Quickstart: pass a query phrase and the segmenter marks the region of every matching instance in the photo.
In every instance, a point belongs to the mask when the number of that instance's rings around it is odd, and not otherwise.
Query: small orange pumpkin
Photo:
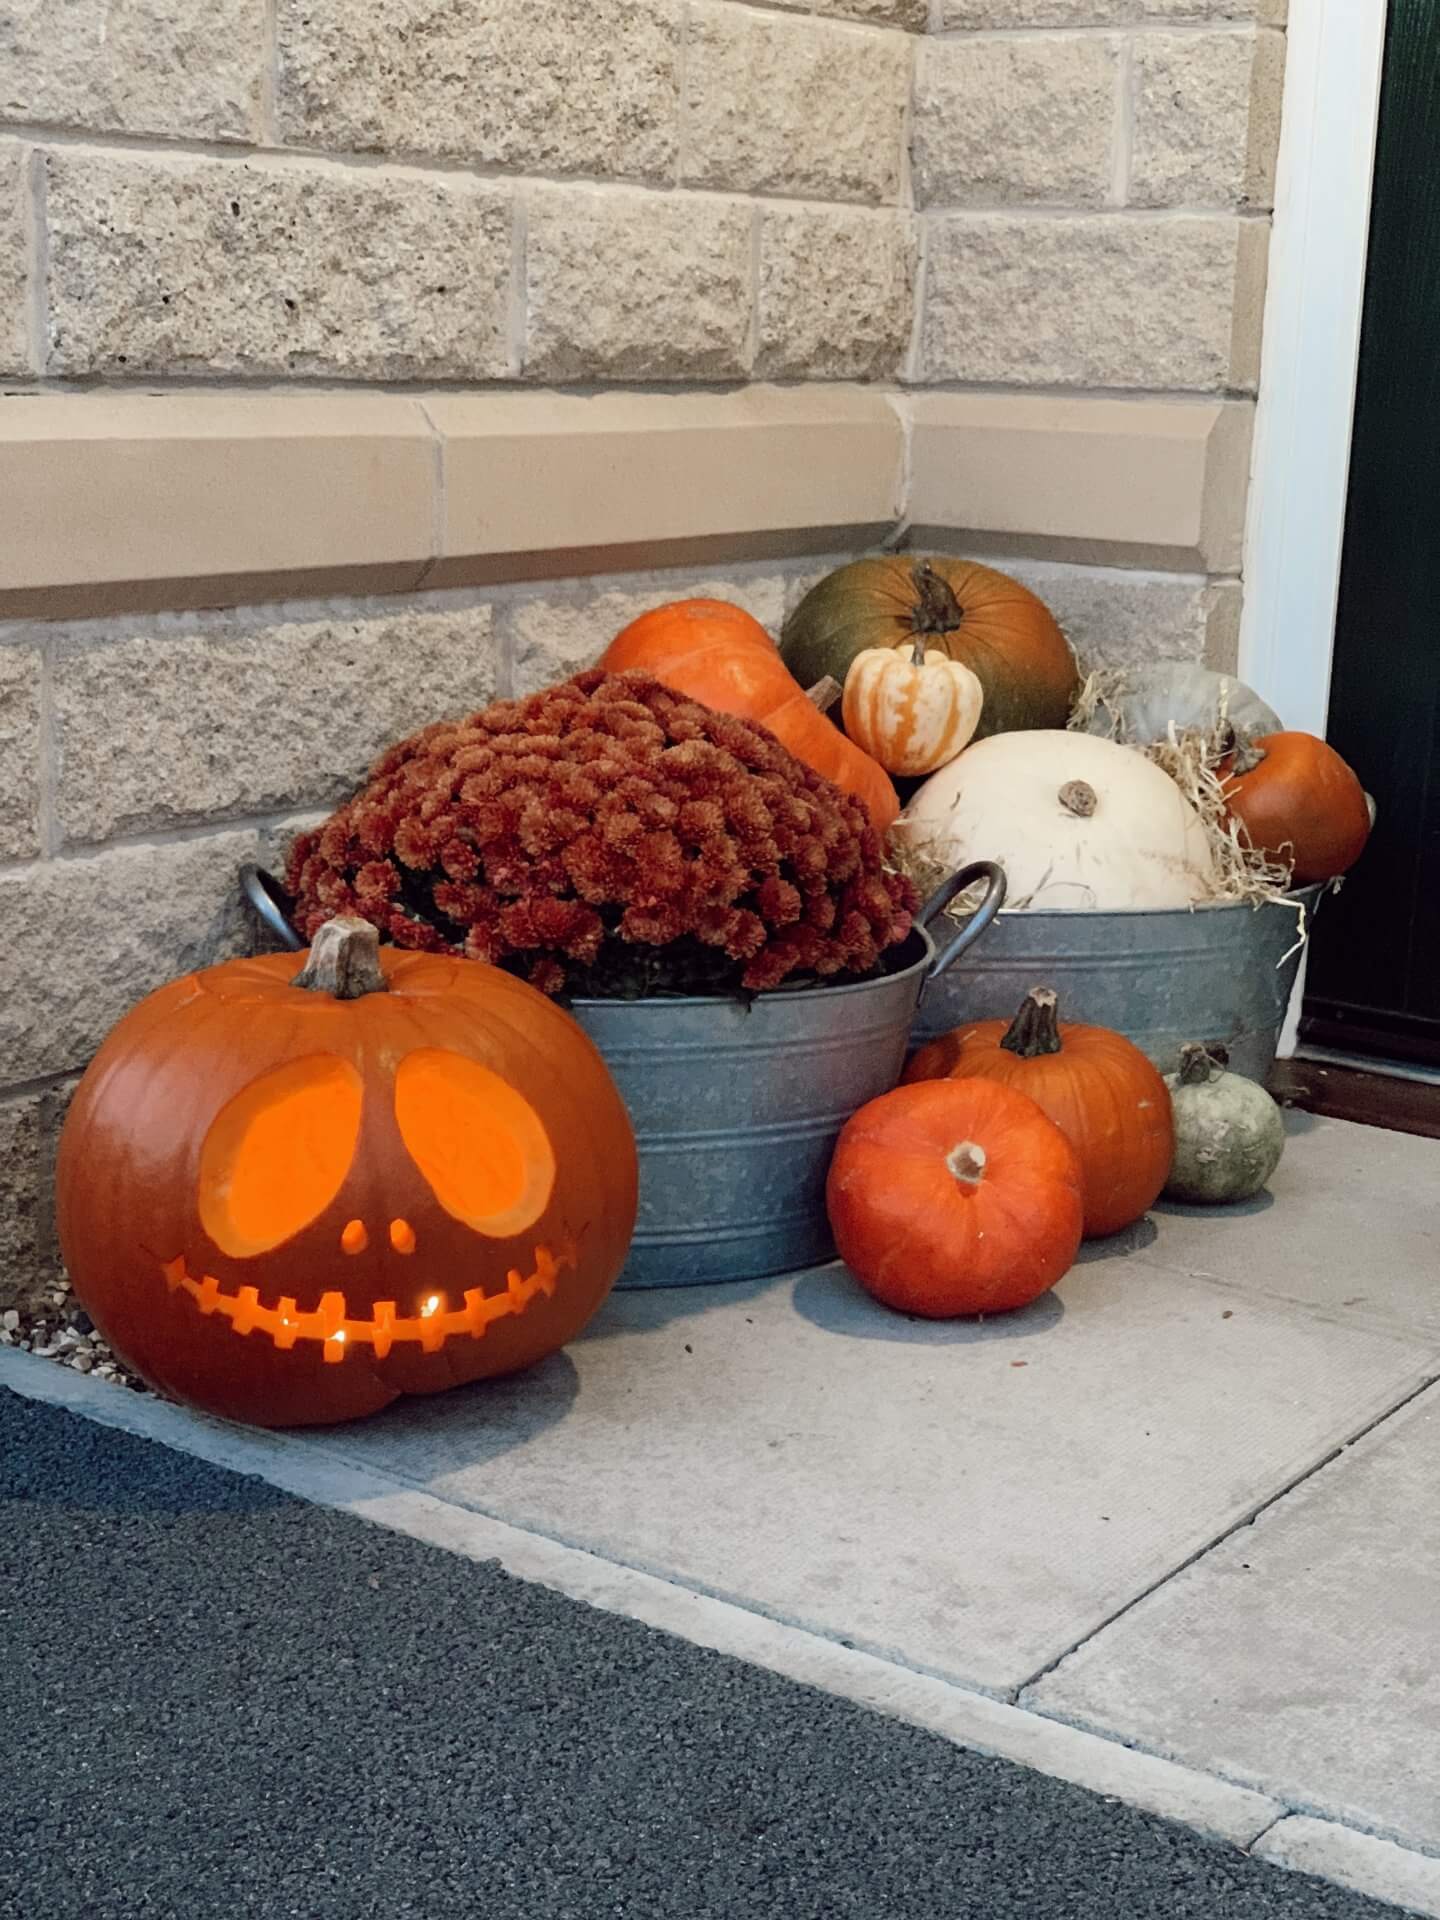
[[[762,724],[792,753],[836,785],[862,800],[878,832],[885,833],[899,815],[899,799],[883,768],[831,723],[788,671],[764,628],[741,608],[720,601],[697,599],[666,604],[641,616],[618,635],[597,664],[608,673],[643,670],[674,690],[710,707]]]
[[[915,778],[934,772],[954,759],[972,739],[980,719],[984,695],[979,679],[969,668],[916,640],[910,656],[895,648],[868,649],[855,656],[844,683],[843,714],[847,735],[892,775]]]
[[[1029,993],[1011,1024],[998,1019],[954,1030],[922,1048],[907,1067],[904,1082],[979,1078],[1016,1088],[1031,1098],[1061,1129],[1076,1151],[1083,1180],[1086,1237],[1112,1234],[1138,1219],[1157,1199],[1170,1172],[1175,1148],[1170,1092],[1155,1067],[1129,1040],[1107,1028],[1058,1022],[1055,992],[1036,988]]]
[[[1261,737],[1237,753],[1224,784],[1229,815],[1242,823],[1252,846],[1283,862],[1293,858],[1293,882],[1297,885],[1313,884],[1344,874],[1364,850],[1371,828],[1369,807],[1361,783],[1344,759],[1321,738],[1302,732],[1283,731]]]
[[[841,1133],[827,1181],[827,1208],[838,1251],[864,1287],[883,1304],[903,1312],[937,1318],[1015,1310],[1051,1288],[1072,1265],[1080,1244],[1083,1214],[1078,1161],[1063,1133],[1026,1096],[993,1081],[942,1079],[898,1088],[860,1108]]]
[[[636,1218],[637,1161],[629,1117],[599,1053],[572,1017],[521,980],[478,962],[378,947],[373,927],[345,917],[322,926],[311,952],[233,961],[170,983],[148,997],[113,1029],[78,1088],[61,1137],[57,1181],[59,1236],[77,1294],[114,1350],[156,1388],[222,1416],[268,1426],[334,1423],[374,1412],[405,1393],[427,1393],[528,1367],[578,1333],[608,1292],[625,1259]]]

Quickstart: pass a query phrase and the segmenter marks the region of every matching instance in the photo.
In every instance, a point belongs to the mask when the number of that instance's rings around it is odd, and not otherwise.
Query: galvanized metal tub
[[[602,1052],[635,1126],[640,1166],[638,1225],[620,1287],[638,1288],[750,1279],[820,1263],[834,1256],[823,1196],[829,1163],[842,1126],[860,1106],[897,1085],[920,1001],[992,923],[1004,900],[1004,871],[981,861],[950,877],[927,902],[887,973],[850,985],[778,989],[744,1004],[732,997],[673,996],[634,1000],[576,999],[569,1008]],[[250,866],[241,873],[245,894],[270,930],[292,948],[301,944],[288,919],[289,903],[273,878]],[[982,883],[986,891],[977,910],[958,925],[941,917],[954,894]]]
[[[1164,1073],[1176,1070],[1180,1046],[1188,1041],[1221,1043],[1228,1049],[1232,1070],[1263,1081],[1271,1068],[1300,963],[1302,919],[1307,930],[1324,888],[1298,890],[1288,901],[1255,907],[1242,903],[1181,909],[1108,912],[1002,910],[982,946],[963,968],[934,983],[922,1001],[913,1035],[916,1043],[973,1020],[1011,1017],[1029,988],[1042,985],[1056,989],[1062,1019],[1111,1027],[1133,1040]]]
[[[983,862],[954,876],[929,902],[889,973],[851,985],[785,989],[759,995],[747,1006],[725,997],[575,1000],[570,1009],[604,1055],[635,1125],[640,1164],[639,1220],[620,1288],[700,1284],[762,1277],[824,1262],[835,1254],[823,1198],[828,1167],[841,1129],[858,1107],[894,1087],[900,1078],[920,997],[989,926],[1003,899],[1003,874]],[[958,927],[938,917],[951,896],[983,876],[988,884],[985,905]],[[945,938],[939,951],[927,925]]]

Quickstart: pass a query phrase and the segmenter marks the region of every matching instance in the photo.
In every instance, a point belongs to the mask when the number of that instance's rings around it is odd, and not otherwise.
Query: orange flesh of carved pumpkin
[[[711,707],[764,725],[792,754],[864,803],[877,830],[884,833],[899,815],[899,800],[883,769],[825,717],[786,668],[764,628],[741,609],[725,602],[697,599],[656,608],[630,624],[613,641],[598,665],[608,673],[643,670],[676,691]]]
[[[528,1367],[576,1334],[607,1294],[626,1256],[636,1214],[636,1158],[629,1118],[599,1054],[570,1016],[520,980],[476,962],[383,949],[377,959],[386,988],[345,1000],[295,986],[305,956],[281,955],[225,964],[160,988],[115,1027],[82,1082],[65,1123],[57,1173],[58,1229],[75,1290],[106,1339],[155,1388],[223,1416],[269,1426],[333,1423],[374,1412],[404,1393],[427,1393]]]
[[[912,647],[917,638],[975,672],[985,695],[975,740],[1014,730],[1064,728],[1080,682],[1074,658],[1057,621],[1040,598],[1004,572],[951,556],[904,554],[869,556],[841,568],[814,586],[786,621],[779,650],[785,663],[800,684],[809,685],[828,673],[842,684],[858,653],[874,647]]]
[[[1024,1095],[992,1081],[943,1079],[901,1087],[861,1108],[842,1131],[827,1181],[827,1206],[839,1253],[868,1291],[888,1307],[933,1319],[1021,1308],[1054,1285],[1073,1264],[1083,1231],[1080,1174],[1074,1151],[1059,1129]]]
[[[1317,883],[1343,874],[1358,859],[1370,835],[1370,816],[1362,784],[1343,758],[1319,737],[1300,732],[1278,732],[1257,739],[1231,766],[1240,766],[1258,754],[1258,763],[1225,779],[1225,796],[1230,814],[1242,823],[1252,845],[1276,858],[1294,862],[1292,880],[1297,886]]]
[[[958,1029],[924,1046],[906,1068],[905,1083],[978,1078],[1015,1088],[1030,1098],[1058,1125],[1076,1151],[1082,1175],[1086,1237],[1113,1234],[1142,1216],[1158,1197],[1173,1165],[1173,1117],[1169,1092],[1156,1068],[1128,1039],[1106,1028],[1057,1022],[1054,993],[1040,988],[1028,995],[1013,1023],[997,1019]]]

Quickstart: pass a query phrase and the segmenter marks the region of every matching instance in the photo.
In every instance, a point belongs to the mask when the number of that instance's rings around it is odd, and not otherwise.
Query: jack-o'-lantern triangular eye
[[[209,1129],[200,1154],[198,1206],[202,1226],[219,1250],[233,1257],[253,1257],[277,1247],[317,1219],[337,1198],[355,1156],[363,1105],[363,1084],[356,1069],[336,1055],[315,1055],[290,1062],[262,1076],[227,1103]]]
[[[490,1238],[507,1238],[527,1231],[548,1207],[556,1176],[555,1152],[539,1116],[526,1098],[491,1068],[444,1049],[420,1049],[403,1058],[396,1072],[395,1115],[405,1145],[446,1213]]]

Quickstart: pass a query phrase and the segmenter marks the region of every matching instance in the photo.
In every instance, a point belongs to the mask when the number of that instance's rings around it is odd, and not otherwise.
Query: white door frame
[[[1286,74],[1245,548],[1239,671],[1292,729],[1325,733],[1346,498],[1386,13],[1385,0],[1290,0]]]
[[[1255,433],[1246,525],[1239,673],[1279,714],[1286,728],[1325,734],[1348,479],[1383,52],[1388,8],[1384,0],[1290,0],[1286,70]],[[1303,962],[1280,1045],[1282,1058],[1294,1053],[1305,979]]]

